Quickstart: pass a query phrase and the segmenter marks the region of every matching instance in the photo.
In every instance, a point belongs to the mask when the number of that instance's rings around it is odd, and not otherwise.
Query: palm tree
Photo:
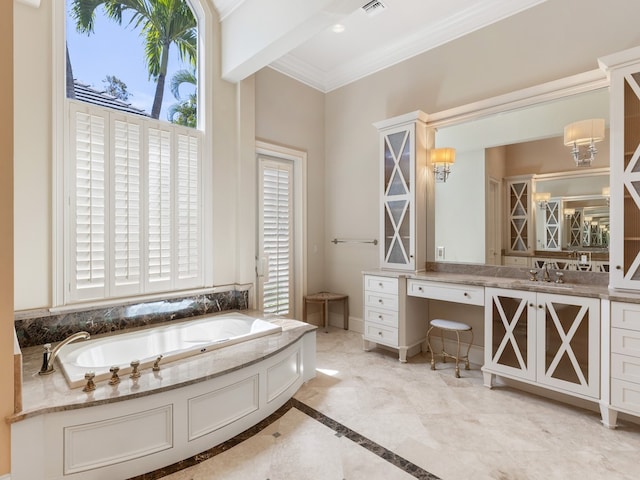
[[[181,60],[187,60],[195,67],[197,60],[197,21],[185,0],[72,0],[72,15],[76,22],[76,29],[80,32],[90,34],[94,32],[95,10],[102,5],[107,16],[121,25],[124,11],[132,14],[128,24],[141,29],[140,34],[145,40],[145,59],[150,77],[156,82],[156,89],[150,117],[158,119],[162,104],[168,63],[170,46],[175,44],[178,49]]]
[[[182,100],[179,90],[181,85],[186,84],[190,84],[197,88],[197,81],[195,69],[189,70],[183,69],[176,72],[172,78],[170,84],[170,89],[173,95],[180,103],[170,106],[168,113],[168,118],[170,122],[194,128],[197,127],[197,90],[189,95],[188,99]]]

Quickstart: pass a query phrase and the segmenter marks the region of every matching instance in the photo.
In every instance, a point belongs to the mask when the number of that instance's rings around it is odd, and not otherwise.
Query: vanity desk
[[[464,306],[475,321],[474,328],[483,332],[477,345],[472,346],[476,353],[471,362],[482,364],[485,387],[493,387],[496,376],[514,380],[599,404],[604,424],[611,427],[615,426],[617,410],[640,415],[640,375],[631,373],[640,371],[640,348],[633,349],[631,338],[640,346],[640,295],[614,294],[603,283],[606,278],[595,274],[592,279],[601,284],[586,284],[531,281],[527,268],[482,267],[478,273],[446,272],[441,271],[412,273],[377,270],[364,273],[364,348],[369,351],[378,344],[397,349],[401,363],[421,350],[426,351],[425,336],[429,320],[434,317],[432,308],[441,309],[437,317],[457,321],[457,312]],[[610,360],[612,379],[609,383]],[[498,272],[508,276],[493,276]]]

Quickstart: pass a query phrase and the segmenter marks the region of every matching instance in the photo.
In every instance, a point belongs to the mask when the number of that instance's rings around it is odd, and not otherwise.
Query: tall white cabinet
[[[640,291],[640,46],[598,59],[601,67],[608,74],[610,81],[610,174],[611,206],[610,287],[630,291]],[[602,407],[609,410],[604,424],[615,426],[618,411],[640,416],[640,357],[640,304],[611,300],[610,325],[605,325],[608,336],[602,347],[608,349],[606,357],[609,361],[609,382],[603,390]]]
[[[427,149],[433,145],[433,133],[426,128],[427,115],[423,112],[417,111],[373,124],[380,132],[381,178],[380,241],[380,268],[389,270],[416,271],[424,270],[426,261],[433,258],[433,231],[430,235],[427,226],[434,215],[427,210],[431,203],[428,198],[433,198],[432,176],[427,168]]]

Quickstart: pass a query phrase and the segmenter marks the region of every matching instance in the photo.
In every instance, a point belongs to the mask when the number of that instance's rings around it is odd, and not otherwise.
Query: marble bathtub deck
[[[302,387],[288,405],[258,428],[178,466],[174,472],[152,472],[138,479],[187,480],[324,480],[439,478],[444,480],[491,479],[543,479],[548,480],[637,479],[640,471],[640,425],[621,421],[616,431],[602,427],[598,413],[556,402],[509,387],[501,387],[490,390],[482,385],[482,375],[476,365],[468,372],[463,370],[461,379],[454,379],[452,363],[438,365],[438,371],[431,371],[425,353],[411,358],[407,364],[398,363],[397,354],[381,350],[362,352],[360,334],[331,327],[329,333],[317,332],[317,376]]]

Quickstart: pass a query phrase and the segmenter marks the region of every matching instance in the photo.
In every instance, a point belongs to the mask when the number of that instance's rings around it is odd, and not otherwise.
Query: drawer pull
[[[383,287],[383,283],[379,282],[378,286],[379,284],[379,287],[383,288],[381,287]]]
[[[544,308],[543,305],[538,305],[539,310],[540,309],[543,309]]]
[[[383,319],[383,316],[382,315],[378,315],[378,319],[381,320]]]
[[[465,292],[464,291],[464,296],[467,297],[469,297],[469,293]]]
[[[380,299],[378,300],[379,304],[383,304],[384,303],[382,299]]]
[[[379,336],[382,336],[382,332],[380,330],[378,333]]]
[[[421,292],[423,292],[423,288],[420,286],[419,285],[418,290]]]
[[[532,303],[530,303],[529,306],[533,308],[534,307],[536,306]]]

